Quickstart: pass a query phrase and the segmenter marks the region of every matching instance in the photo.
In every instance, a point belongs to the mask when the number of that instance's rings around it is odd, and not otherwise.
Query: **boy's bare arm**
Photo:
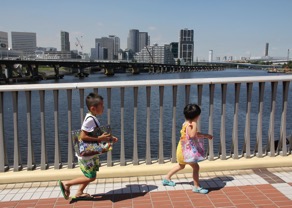
[[[111,139],[111,135],[107,133],[103,133],[102,135],[94,137],[89,135],[89,133],[85,131],[82,130],[80,134],[80,138],[84,141],[92,142],[96,142],[109,141]]]

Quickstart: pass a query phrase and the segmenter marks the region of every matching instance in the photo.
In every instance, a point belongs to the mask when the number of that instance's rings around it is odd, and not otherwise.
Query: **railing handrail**
[[[23,91],[46,90],[78,89],[93,88],[103,88],[128,87],[151,86],[165,86],[182,85],[201,84],[199,85],[206,84],[217,84],[240,83],[265,82],[291,81],[292,81],[292,75],[281,75],[279,76],[256,76],[234,77],[230,77],[226,78],[222,77],[218,78],[202,78],[182,79],[176,80],[178,79],[162,80],[149,80],[127,81],[121,81],[99,82],[73,83],[60,83],[40,84],[24,85],[26,84],[18,85],[0,85],[0,92],[15,91]]]

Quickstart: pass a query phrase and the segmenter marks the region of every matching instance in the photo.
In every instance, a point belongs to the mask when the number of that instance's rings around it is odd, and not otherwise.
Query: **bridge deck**
[[[67,200],[63,199],[56,181],[10,184],[0,185],[0,207],[103,207],[101,208],[110,207],[157,207],[161,208],[168,207],[200,207],[204,208],[217,207],[283,207],[292,207],[292,167],[287,168],[261,168],[236,171],[221,171],[202,173],[200,177],[201,185],[209,189],[209,193],[205,195],[192,193],[192,174],[188,173],[175,175],[173,179],[178,184],[174,187],[166,187],[161,184],[162,175],[155,176],[119,178],[99,179],[92,183],[87,187],[86,191],[94,196],[94,199],[86,201]],[[73,196],[76,191],[77,187],[72,187],[71,192]]]

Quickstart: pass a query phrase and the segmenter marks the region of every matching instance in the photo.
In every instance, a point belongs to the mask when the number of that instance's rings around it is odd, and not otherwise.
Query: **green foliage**
[[[283,65],[284,69],[286,67],[292,69],[292,61],[287,62],[289,63]]]

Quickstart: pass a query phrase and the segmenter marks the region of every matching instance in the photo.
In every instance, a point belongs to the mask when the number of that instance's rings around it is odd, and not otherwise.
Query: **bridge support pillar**
[[[114,69],[112,68],[105,68],[104,73],[105,75],[109,76],[113,76],[114,74]]]
[[[82,69],[79,65],[78,68],[78,72],[75,76],[75,77],[84,78],[84,77],[88,77],[89,74],[83,70],[85,69],[83,67]]]
[[[4,74],[7,80],[8,79],[9,79],[13,77],[13,72],[12,74],[13,69],[8,65],[7,64],[4,68]]]
[[[137,67],[132,67],[132,74],[140,74],[140,69]]]

